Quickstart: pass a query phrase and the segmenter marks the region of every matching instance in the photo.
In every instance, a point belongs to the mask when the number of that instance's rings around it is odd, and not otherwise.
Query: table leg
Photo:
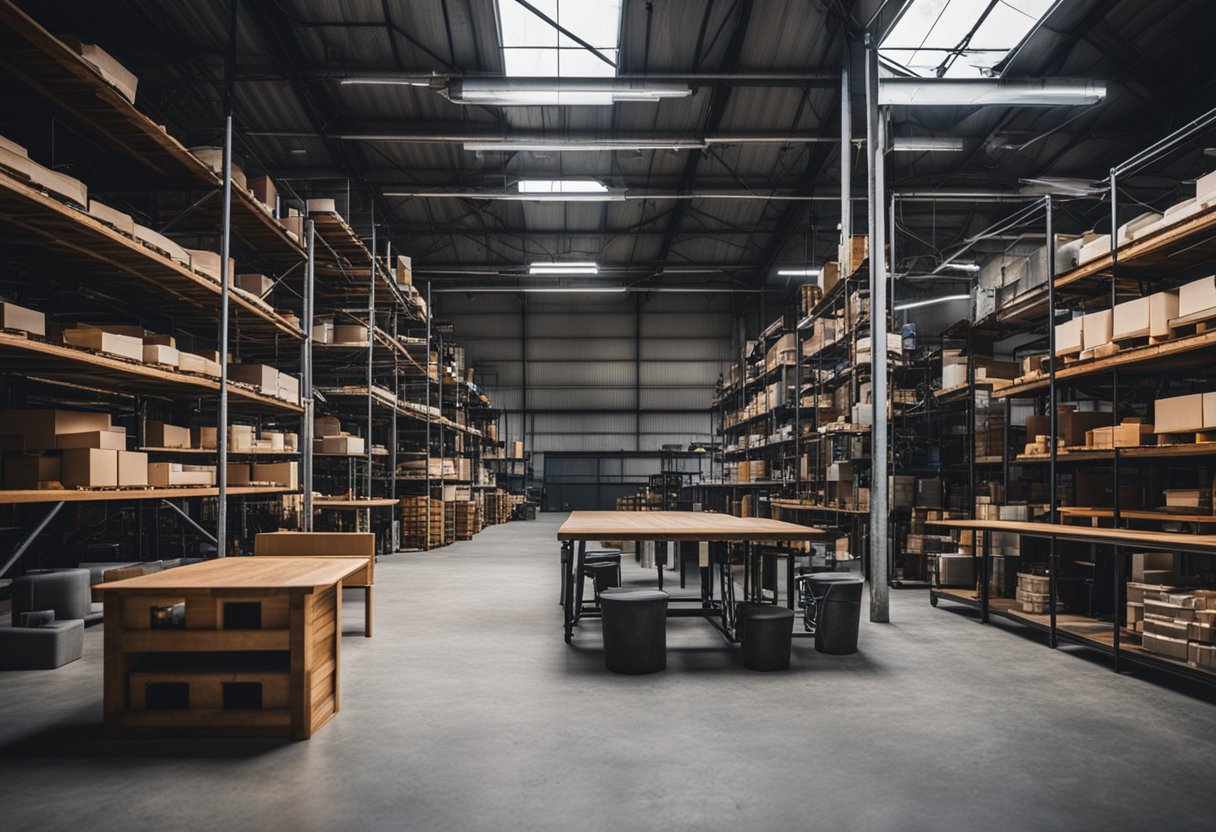
[[[655,562],[657,573],[658,590],[663,591],[664,585],[664,578],[663,574],[667,561],[667,541],[655,541]]]
[[[562,579],[562,596],[564,639],[569,644],[572,638],[573,616],[572,606],[573,600],[573,591],[571,571],[573,560],[573,543],[569,541],[562,542],[561,553]]]
[[[989,597],[990,593],[989,580],[991,557],[991,549],[992,531],[985,531],[983,535],[980,587],[980,617],[981,623],[989,623]]]
[[[365,637],[371,638],[373,626],[373,587],[368,585],[365,589]]]
[[[573,577],[574,605],[574,624],[581,616],[583,604],[585,587],[584,567],[587,541],[579,541],[577,557],[574,562]]]
[[[682,589],[686,588],[686,578],[685,574],[686,570],[686,554],[684,551],[682,543],[677,542],[673,545],[676,553],[679,574],[680,588]]]
[[[795,556],[793,550],[786,550],[786,561],[787,567],[786,571],[787,591],[787,608],[791,610],[795,610],[794,589],[795,563]]]

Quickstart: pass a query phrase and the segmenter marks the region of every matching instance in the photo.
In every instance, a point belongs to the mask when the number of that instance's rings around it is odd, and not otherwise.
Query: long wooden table
[[[577,604],[575,586],[581,576],[588,541],[618,541],[655,542],[659,589],[662,589],[667,542],[744,543],[746,577],[751,571],[752,543],[778,543],[813,540],[833,536],[825,530],[763,518],[744,518],[708,512],[660,511],[631,512],[601,511],[574,511],[558,530],[557,537],[561,541],[562,595],[565,641],[571,642],[575,624],[584,612]],[[731,636],[731,603],[734,589],[725,556],[717,559],[723,596],[719,602],[713,598],[712,566],[702,568],[701,595],[694,598],[672,598],[675,602],[692,601],[699,605],[695,610],[672,610],[669,614],[679,615],[694,614],[720,618],[723,632]],[[793,557],[787,552],[788,573],[793,573]]]
[[[344,579],[368,568],[367,557],[228,557],[94,586],[104,601],[104,721],[107,735],[273,736],[307,739],[340,710],[341,587]]]

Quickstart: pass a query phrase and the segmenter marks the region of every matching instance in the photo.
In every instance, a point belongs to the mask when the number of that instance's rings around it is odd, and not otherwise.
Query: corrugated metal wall
[[[709,408],[719,375],[729,370],[733,313],[729,296],[718,294],[665,293],[649,294],[578,294],[434,293],[436,317],[454,323],[453,340],[466,346],[467,362],[477,368],[496,405],[506,410],[506,440],[523,439],[535,456],[552,451],[656,450],[662,445],[707,438],[712,430]],[[535,457],[536,471],[541,471],[541,457]]]

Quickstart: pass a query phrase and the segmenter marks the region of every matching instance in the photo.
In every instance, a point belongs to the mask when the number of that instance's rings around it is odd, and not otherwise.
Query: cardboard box
[[[153,249],[166,257],[183,266],[189,267],[191,262],[190,256],[187,250],[163,235],[156,231],[136,223],[134,227],[134,237],[146,246]]]
[[[1208,276],[1181,286],[1178,293],[1178,304],[1177,317],[1183,318],[1193,315],[1198,315],[1211,311],[1216,316],[1216,276]]]
[[[134,236],[135,224],[132,216],[111,207],[95,199],[90,198],[87,213],[93,218],[129,236]]]
[[[334,320],[332,316],[314,317],[312,336],[314,342],[324,344],[329,344],[334,342]]]
[[[287,462],[263,463],[254,463],[251,467],[251,477],[254,482],[268,482],[278,484],[290,489],[295,489],[299,488],[298,469],[298,464],[295,460]]]
[[[143,363],[143,344],[142,339],[91,328],[64,329],[63,338],[65,344],[125,358]]]
[[[1072,355],[1081,352],[1083,343],[1082,318],[1075,318],[1056,325],[1055,330],[1055,355],[1060,356]]]
[[[1153,634],[1147,631],[1149,620],[1145,619],[1146,631],[1143,636],[1142,646],[1147,651],[1183,661],[1187,661],[1187,640],[1172,638]]]
[[[1157,434],[1176,432],[1195,432],[1204,430],[1207,424],[1206,417],[1207,412],[1216,417],[1216,398],[1212,398],[1210,406],[1205,399],[1213,394],[1196,393],[1188,395],[1159,399],[1154,403],[1154,429]]]
[[[59,482],[61,477],[61,461],[59,457],[27,455],[5,455],[3,459],[3,481],[5,489],[37,489],[41,483]]]
[[[227,466],[227,485],[232,486],[248,486],[252,484],[252,476],[251,465],[248,463],[229,463]]]
[[[220,270],[220,254],[213,251],[185,249],[190,256],[190,263],[193,269],[211,278],[217,282],[221,281]],[[230,281],[235,274],[235,262],[233,258],[229,258],[227,273]]]
[[[81,448],[88,448],[112,450],[126,450],[126,434],[123,428],[111,429],[57,435],[56,439],[57,447],[62,450]]]
[[[62,36],[61,40],[70,47],[110,85],[117,89],[129,103],[134,104],[139,79],[98,45],[85,43],[72,36]]]
[[[1216,170],[1203,176],[1196,180],[1195,186],[1196,192],[1196,200],[1203,203],[1206,203],[1216,199]]]
[[[1084,315],[1082,319],[1082,345],[1085,350],[1093,349],[1110,343],[1112,334],[1112,310],[1104,310]]]
[[[308,199],[306,202],[306,209],[309,214],[320,213],[337,214],[335,199],[329,199],[319,198],[317,199]]]
[[[412,285],[412,260],[410,256],[398,255],[396,259],[396,265],[393,271],[395,281],[399,286],[406,285]]]
[[[111,416],[107,413],[55,410],[0,410],[0,436],[22,436],[24,450],[31,451],[53,450],[58,448],[58,435],[107,430],[111,429]]]
[[[273,214],[277,204],[277,190],[272,179],[268,176],[248,177],[247,183],[255,198],[269,209]]]
[[[365,345],[368,341],[368,327],[360,325],[340,324],[333,325],[333,343],[338,344],[358,344]]]
[[[524,443],[521,441],[513,441],[511,444],[511,449],[510,458],[515,459],[522,459],[524,456]]]
[[[1080,265],[1095,259],[1105,254],[1109,254],[1111,247],[1111,239],[1109,234],[1104,234],[1096,237],[1084,244],[1079,251],[1077,257],[1077,263]]]
[[[180,360],[178,350],[173,346],[143,344],[143,363],[178,368]]]
[[[238,274],[235,279],[235,287],[263,299],[274,287],[274,280],[262,274],[248,273],[246,274]]]
[[[316,437],[338,436],[342,434],[340,421],[337,417],[331,416],[325,416],[321,417],[316,417],[314,421],[314,433]]]
[[[42,337],[46,335],[45,315],[41,312],[3,301],[0,305],[0,328],[25,332]]]
[[[120,450],[117,453],[117,467],[118,485],[128,487],[146,487],[148,483],[148,457],[146,453],[132,451]]]
[[[235,381],[251,385],[262,393],[272,396],[276,396],[279,389],[279,371],[272,367],[260,364],[228,364],[229,379]]]
[[[284,373],[280,373],[279,378],[279,385],[277,393],[277,397],[293,404],[300,404],[300,383],[297,377]]]
[[[365,445],[363,437],[351,436],[330,436],[322,438],[322,452],[328,454],[361,455],[365,453]]]
[[[1139,422],[1125,421],[1117,426],[1094,428],[1087,432],[1086,446],[1097,449],[1109,449],[1119,447],[1133,447],[1156,444],[1156,437],[1153,425]]]
[[[1151,295],[1117,304],[1113,311],[1112,340],[1116,341],[1149,336],[1151,328],[1150,313]]]
[[[218,379],[221,375],[221,368],[218,363],[200,355],[179,351],[179,371],[200,374]]]
[[[156,487],[181,486],[209,486],[214,484],[214,469],[208,470],[200,466],[191,466],[192,470],[188,470],[180,463],[153,462],[148,464],[147,469],[148,485]]]
[[[63,451],[60,481],[67,487],[93,488],[98,487],[116,487],[118,483],[118,462],[117,451],[113,450],[92,448],[74,448]]]
[[[231,452],[249,452],[254,450],[254,434],[253,427],[249,425],[230,424],[228,435],[228,450]]]
[[[974,586],[976,581],[976,558],[970,554],[942,553],[937,556],[938,586]]]
[[[1150,229],[1158,224],[1163,218],[1162,214],[1150,211],[1141,214],[1120,226],[1117,231],[1117,240],[1119,245],[1137,239],[1142,236]]]
[[[189,152],[220,177],[223,172],[223,148],[218,146],[200,146],[189,148]],[[243,169],[234,157],[231,163],[231,174],[234,186],[242,190],[247,190],[247,180]]]
[[[148,420],[146,427],[144,441],[146,446],[158,448],[175,448],[179,449],[191,447],[191,433],[190,429],[152,420]]]
[[[87,187],[80,181],[45,167],[30,159],[24,149],[10,143],[0,146],[0,166],[16,171],[38,189],[48,192],[52,197],[85,208],[88,204]]]

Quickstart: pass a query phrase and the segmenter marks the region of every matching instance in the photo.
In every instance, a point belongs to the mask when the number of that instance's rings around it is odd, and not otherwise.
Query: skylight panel
[[[621,0],[528,0],[548,21],[515,0],[497,0],[505,75],[513,77],[615,77],[621,13]],[[550,21],[554,22],[594,48],[594,52],[561,32]]]
[[[884,59],[900,65],[918,76],[960,78],[993,76],[994,67],[1003,61],[1035,28],[1055,4],[1055,0],[920,0],[909,1],[880,47]]]

